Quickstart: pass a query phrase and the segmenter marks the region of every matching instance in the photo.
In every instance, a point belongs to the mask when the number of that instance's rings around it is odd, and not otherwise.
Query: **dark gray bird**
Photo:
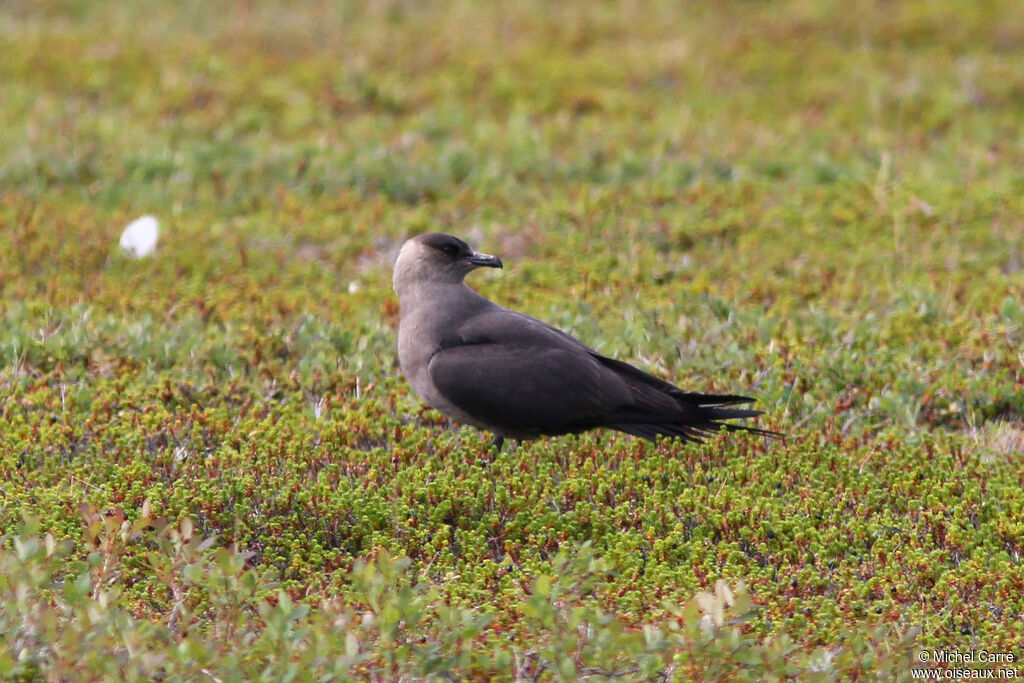
[[[651,440],[661,435],[695,442],[723,427],[774,436],[775,432],[723,422],[730,419],[755,417],[763,411],[728,406],[754,402],[751,398],[734,395],[716,395],[685,391],[621,361],[605,357],[564,332],[527,315],[498,306],[469,288],[462,280],[476,267],[503,267],[498,257],[476,252],[466,242],[444,233],[427,233],[412,238],[403,244],[394,268],[393,286],[400,303],[398,354],[400,366],[415,392],[428,404],[453,419],[492,432],[499,450],[505,438],[520,440],[579,432],[603,426]]]

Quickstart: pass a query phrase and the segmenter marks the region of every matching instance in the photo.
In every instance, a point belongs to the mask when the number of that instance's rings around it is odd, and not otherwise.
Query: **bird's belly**
[[[484,429],[491,429],[486,425],[482,424],[444,398],[437,390],[429,374],[429,361],[436,349],[417,349],[410,343],[410,336],[407,330],[399,329],[398,355],[400,367],[415,394],[427,404],[457,422],[467,424]]]
[[[478,428],[497,433],[494,426],[480,421],[453,404],[438,392],[431,379],[424,363],[424,369],[415,375],[411,376],[407,374],[407,378],[415,393],[427,404],[458,423],[467,424]],[[502,435],[514,438],[524,438],[520,435]]]
[[[429,358],[425,357],[413,359],[407,355],[403,360],[403,355],[400,351],[399,362],[405,376],[416,395],[428,405],[440,412],[457,423],[469,425],[508,438],[523,440],[536,438],[537,434],[532,432],[514,431],[509,431],[475,418],[449,401],[438,391],[429,375]],[[417,368],[413,372],[410,368]]]

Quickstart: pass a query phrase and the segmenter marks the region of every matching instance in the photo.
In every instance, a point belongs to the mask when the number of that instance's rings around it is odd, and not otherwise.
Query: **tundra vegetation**
[[[8,0],[0,5],[0,678],[19,680],[289,680],[392,679],[851,680],[908,678],[921,650],[1024,653],[1024,47],[1024,15],[1012,0],[629,2],[496,3],[271,1],[96,3],[79,0]],[[452,233],[505,260],[505,271],[474,274],[473,284],[491,299],[556,324],[601,351],[693,390],[756,395],[763,427],[787,433],[785,442],[724,433],[699,446],[598,432],[532,442],[494,454],[484,433],[457,427],[417,401],[397,372],[390,262],[404,237],[431,229]],[[144,214],[160,221],[156,252],[134,259],[117,246],[123,228]]]

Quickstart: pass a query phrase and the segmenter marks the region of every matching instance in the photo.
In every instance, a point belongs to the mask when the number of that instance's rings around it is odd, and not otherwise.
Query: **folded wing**
[[[629,386],[587,353],[561,348],[521,346],[481,343],[444,349],[435,354],[429,364],[430,375],[436,387],[446,399],[464,411],[505,433],[532,435],[557,435],[599,426],[609,412],[631,403]]]
[[[605,426],[651,440],[663,435],[696,442],[721,428],[768,434],[772,432],[725,423],[730,419],[756,417],[761,411],[730,407],[753,401],[743,396],[705,394],[685,391],[621,361],[604,357],[570,336],[531,317],[496,306],[467,322],[444,340],[429,362],[429,373],[438,391],[451,403],[502,433],[524,435],[557,435]]]

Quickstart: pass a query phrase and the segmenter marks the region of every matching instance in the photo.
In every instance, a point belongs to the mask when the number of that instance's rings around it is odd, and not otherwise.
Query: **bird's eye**
[[[453,257],[459,253],[459,249],[456,245],[452,244],[445,244],[439,247],[440,251],[441,251],[448,256]]]

